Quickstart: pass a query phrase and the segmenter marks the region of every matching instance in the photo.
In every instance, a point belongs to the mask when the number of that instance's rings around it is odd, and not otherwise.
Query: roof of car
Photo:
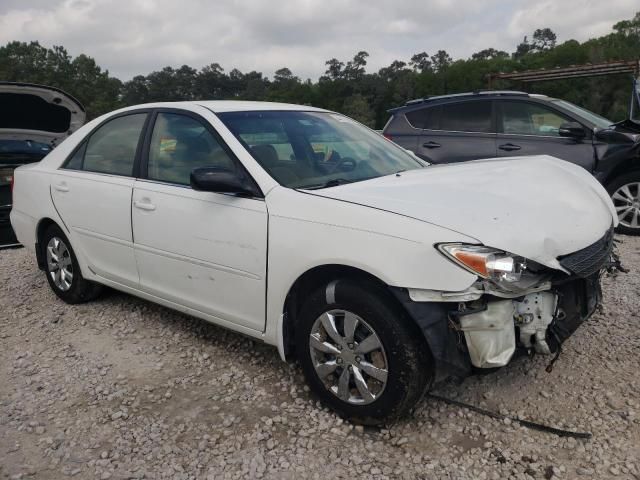
[[[393,108],[387,111],[390,113],[394,113],[399,111],[410,110],[420,105],[440,100],[454,99],[458,99],[466,97],[475,98],[482,96],[508,96],[522,97],[535,96],[526,92],[509,90],[480,90],[478,91],[450,94],[433,96],[429,96],[422,98],[407,101],[405,105]]]
[[[315,107],[303,105],[283,103],[239,100],[194,100],[192,101],[166,102],[158,102],[134,105],[120,110],[127,110],[143,108],[176,108],[187,105],[195,106],[196,105],[204,107],[216,113],[229,112],[254,111],[271,111],[275,110],[282,111],[311,111],[326,112],[326,110]]]
[[[326,110],[310,106],[294,104],[272,102],[254,101],[232,100],[211,100],[209,101],[194,101],[193,103],[203,106],[215,112],[255,111],[279,110],[284,111],[326,111]]]

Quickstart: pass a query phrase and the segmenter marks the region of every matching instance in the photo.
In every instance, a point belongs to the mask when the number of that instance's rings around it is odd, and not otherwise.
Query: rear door
[[[595,166],[595,155],[592,140],[592,132],[585,127],[585,138],[577,139],[560,136],[558,131],[561,124],[567,122],[576,122],[577,120],[546,105],[525,100],[498,100],[498,127],[497,142],[498,156],[503,157],[547,154],[577,164],[591,172]]]
[[[260,331],[264,330],[265,312],[268,211],[264,199],[239,197],[234,195],[193,190],[190,186],[190,173],[195,168],[209,166],[246,173],[240,163],[208,122],[196,114],[181,110],[159,110],[155,116],[144,156],[142,178],[135,183],[132,214],[136,259],[140,275],[140,285],[144,291],[172,302],[218,318],[220,322]]]
[[[131,205],[136,159],[140,153],[141,143],[148,112],[136,111],[111,118],[95,129],[85,141],[81,143],[63,167],[57,170],[51,177],[51,193],[54,204],[66,227],[71,231],[73,247],[82,251],[91,269],[102,277],[134,288],[138,287],[138,276],[133,247],[131,216]]]
[[[496,156],[496,134],[492,100],[483,99],[452,102],[425,108],[422,112],[423,116],[423,131],[417,146],[416,155],[432,163],[451,163],[486,158],[492,158]]]

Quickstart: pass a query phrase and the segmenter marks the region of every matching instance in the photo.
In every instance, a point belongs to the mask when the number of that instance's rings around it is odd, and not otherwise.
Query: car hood
[[[10,140],[19,141],[26,140],[55,146],[85,123],[86,115],[84,107],[72,96],[56,88],[47,86],[31,84],[7,82],[0,82],[0,103],[2,107],[0,111],[0,140]]]
[[[617,220],[614,207],[604,188],[584,169],[550,156],[531,156],[484,160],[448,165],[439,165],[331,188],[308,191],[312,194],[380,209],[435,224],[477,239],[479,243],[520,255],[552,268],[561,269],[556,257],[579,250],[599,240]]]

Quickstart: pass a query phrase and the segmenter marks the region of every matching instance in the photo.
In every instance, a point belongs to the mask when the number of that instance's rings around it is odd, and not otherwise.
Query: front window
[[[596,114],[590,111],[580,107],[572,103],[562,100],[552,100],[552,104],[553,103],[568,110],[595,125],[596,127],[604,129],[609,128],[614,122],[606,118]]]
[[[415,157],[371,130],[344,116],[327,112],[265,111],[219,113],[219,117],[267,172],[284,187],[306,189],[327,187],[379,177],[410,169],[421,168],[425,165]]]
[[[561,115],[555,111],[535,103],[515,101],[504,101],[502,104],[502,132],[506,134],[532,135],[535,136],[560,136],[559,128],[562,124],[571,121],[568,117]]]
[[[190,174],[193,169],[203,167],[216,167],[228,170],[235,170],[235,163],[212,134],[202,123],[195,119],[185,115],[170,113],[159,113],[154,126],[149,149],[148,170],[148,178],[159,181],[186,185],[190,184]]]

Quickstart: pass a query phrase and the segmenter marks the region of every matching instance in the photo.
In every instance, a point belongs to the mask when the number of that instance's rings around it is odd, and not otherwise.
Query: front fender
[[[446,229],[400,215],[360,205],[307,194],[278,186],[267,197],[269,220],[267,314],[265,341],[278,345],[277,327],[289,290],[299,277],[315,267],[326,265],[341,265],[359,269],[379,279],[389,286],[447,291],[459,291],[467,288],[478,278],[447,260],[433,246],[440,242],[457,242],[478,243],[477,240]]]

